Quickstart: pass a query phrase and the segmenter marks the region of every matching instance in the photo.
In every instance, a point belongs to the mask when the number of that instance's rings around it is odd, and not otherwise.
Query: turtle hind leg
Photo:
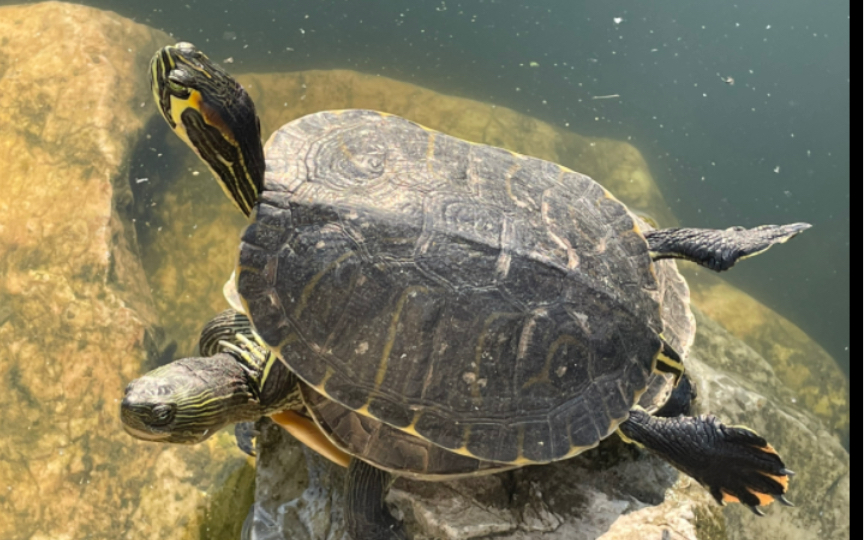
[[[689,416],[692,412],[694,402],[698,397],[696,388],[692,383],[688,375],[685,372],[681,377],[677,385],[673,390],[663,406],[658,410],[654,414],[658,417],[674,418],[680,416]]]
[[[663,418],[653,417],[643,410],[633,410],[629,419],[618,427],[626,439],[641,445],[664,459],[705,486],[719,503],[740,502],[758,514],[763,515],[759,507],[766,506],[777,500],[784,504],[791,504],[784,498],[792,472],[788,470],[779,455],[761,436],[746,428],[726,426],[713,417],[689,417]]]
[[[804,222],[780,226],[768,225],[748,229],[735,227],[723,230],[715,229],[700,229],[682,228],[664,229],[647,232],[645,236],[653,259],[681,258],[719,272],[727,270],[740,260],[762,253],[774,245],[785,242],[812,226]]]
[[[389,473],[376,468],[354,457],[350,463],[346,480],[345,496],[346,500],[345,516],[349,537],[353,540],[407,540],[407,536],[402,525],[388,511],[384,501],[390,481]]]

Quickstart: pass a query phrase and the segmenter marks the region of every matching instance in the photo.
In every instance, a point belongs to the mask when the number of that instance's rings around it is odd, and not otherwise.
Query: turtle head
[[[213,172],[225,192],[247,217],[255,205],[262,190],[265,167],[259,120],[250,96],[236,80],[190,43],[181,42],[163,48],[154,55],[150,65],[151,89],[160,112],[174,132],[195,151]]]
[[[208,358],[185,358],[156,369],[133,381],[127,387],[120,408],[120,415],[126,432],[136,438],[147,441],[188,444],[193,444],[203,441],[228,424],[255,419],[262,413],[257,409],[256,400],[240,365],[231,355],[222,353]]]

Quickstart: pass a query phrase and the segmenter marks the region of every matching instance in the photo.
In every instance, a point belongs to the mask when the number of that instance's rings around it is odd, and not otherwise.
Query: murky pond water
[[[452,134],[553,160],[594,176],[631,205],[665,225],[720,226],[809,221],[815,227],[792,243],[739,266],[721,280],[687,269],[697,306],[765,359],[785,389],[777,394],[808,410],[835,436],[848,434],[849,413],[842,373],[849,373],[849,11],[844,3],[795,0],[781,6],[759,5],[551,1],[257,1],[138,2],[83,1],[194,43],[242,80],[258,104],[265,136],[295,117],[320,110],[353,107],[387,110]],[[114,237],[103,240],[87,210],[76,216],[74,197],[54,216],[27,198],[27,212],[14,203],[31,184],[11,180],[0,196],[0,335],[4,341],[0,363],[8,407],[0,451],[0,502],[7,520],[0,519],[0,536],[18,539],[59,538],[64,526],[44,524],[66,520],[74,538],[177,538],[235,538],[251,499],[252,463],[235,450],[228,432],[200,447],[163,449],[131,442],[116,422],[116,402],[125,383],[145,370],[194,352],[201,325],[224,306],[220,288],[232,269],[243,217],[232,207],[201,162],[154,116],[144,73],[131,77],[162,40],[103,30],[102,42],[137,55],[128,65],[88,45],[82,46],[93,63],[133,85],[115,107],[95,99],[86,110],[132,108],[141,125],[122,116],[123,130],[100,125],[110,139],[129,139],[116,153],[99,137],[88,147],[89,127],[64,130],[62,111],[34,105],[67,96],[35,81],[7,95],[8,126],[17,126],[23,146],[5,146],[12,178],[51,177],[51,161],[80,168],[85,179],[115,170],[116,178],[96,189],[91,179],[74,186],[82,200],[92,201],[113,188],[113,214],[101,216]],[[35,42],[51,32],[52,18],[9,22],[8,29],[25,27]],[[0,81],[19,84],[21,56],[0,56]],[[8,158],[28,146],[41,148],[21,168]],[[91,513],[110,515],[109,525],[98,525]],[[129,255],[101,257],[93,245],[115,252]],[[1,45],[22,39],[9,31]],[[109,156],[86,166],[89,154]],[[128,156],[124,164],[110,161],[113,154]],[[63,76],[84,77],[77,66]],[[112,93],[94,82],[92,93]],[[83,509],[75,497],[94,501]]]

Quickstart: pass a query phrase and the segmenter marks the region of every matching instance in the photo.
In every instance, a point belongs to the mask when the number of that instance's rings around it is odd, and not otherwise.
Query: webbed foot
[[[633,410],[629,420],[620,425],[620,430],[625,436],[655,453],[705,486],[720,504],[739,502],[747,506],[758,515],[764,515],[760,509],[777,500],[786,505],[792,505],[785,497],[790,478],[794,473],[788,469],[773,447],[762,437],[747,428],[726,426],[712,416],[696,417],[661,418],[653,417],[641,410]]]
[[[762,253],[774,245],[785,242],[810,228],[805,222],[785,225],[768,225],[747,229],[740,227],[733,227],[725,230],[715,229],[697,229],[683,228],[665,229],[648,232],[645,236],[653,259],[678,258],[685,259],[718,272],[728,270],[739,261]]]

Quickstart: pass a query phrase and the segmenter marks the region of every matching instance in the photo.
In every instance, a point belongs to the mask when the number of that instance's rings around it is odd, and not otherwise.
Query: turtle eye
[[[188,87],[189,76],[187,72],[177,69],[170,72],[167,78],[167,84],[172,93],[180,97],[185,97],[189,95],[190,91]]]
[[[153,407],[151,414],[151,420],[150,424],[156,426],[162,426],[168,424],[173,420],[175,412],[174,406],[170,405],[161,404]]]

